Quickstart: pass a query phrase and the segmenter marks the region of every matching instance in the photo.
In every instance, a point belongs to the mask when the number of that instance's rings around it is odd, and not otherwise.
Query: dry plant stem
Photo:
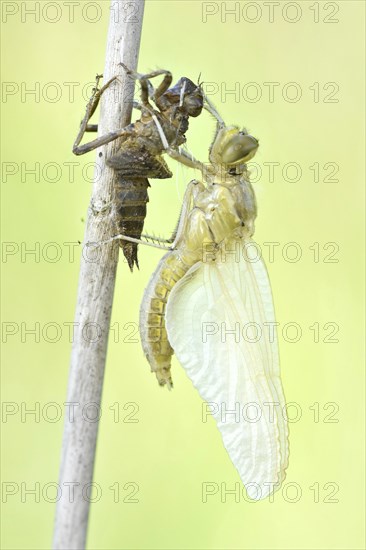
[[[80,550],[85,549],[98,427],[96,419],[99,415],[115,281],[118,258],[118,240],[104,246],[87,249],[83,245],[75,320],[75,330],[70,369],[64,432],[59,482],[61,497],[57,504],[53,549]],[[113,0],[108,33],[104,82],[119,73],[121,77],[103,95],[101,102],[101,111],[99,123],[99,135],[122,128],[130,123],[134,81],[126,76],[118,64],[122,62],[130,68],[136,70],[139,50],[144,6],[144,0],[134,0],[135,9],[134,18],[127,17],[124,8],[125,2],[120,1],[116,11],[117,0]],[[116,153],[119,139],[97,150],[97,165],[91,203],[88,213],[84,243],[104,241],[111,235],[111,210],[102,206],[111,202],[115,172],[105,165],[105,158]]]

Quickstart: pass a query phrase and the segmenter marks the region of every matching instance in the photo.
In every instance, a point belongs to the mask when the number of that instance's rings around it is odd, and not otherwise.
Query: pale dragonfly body
[[[182,211],[171,250],[162,258],[145,291],[140,312],[140,330],[143,349],[152,369],[161,385],[173,386],[170,371],[171,358],[174,353],[204,400],[208,403],[221,433],[226,450],[238,471],[250,498],[258,500],[264,498],[280,487],[288,464],[288,431],[285,400],[280,377],[279,359],[273,302],[269,279],[263,260],[256,257],[251,259],[249,253],[257,210],[255,195],[249,179],[246,164],[254,155],[258,147],[258,141],[236,127],[227,127],[210,104],[208,108],[218,121],[218,129],[210,150],[210,164],[206,167],[193,159],[184,163],[201,169],[204,182],[193,181],[189,184],[184,198]],[[238,324],[249,329],[246,336],[236,330]]]

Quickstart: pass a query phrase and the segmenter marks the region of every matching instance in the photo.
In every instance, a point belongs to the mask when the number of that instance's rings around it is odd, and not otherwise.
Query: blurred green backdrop
[[[89,549],[219,549],[363,549],[363,314],[363,284],[364,107],[364,2],[216,2],[147,0],[139,65],[141,73],[158,67],[171,69],[176,80],[183,74],[196,81],[199,73],[225,121],[246,126],[261,142],[252,170],[260,209],[255,236],[270,271],[278,320],[283,381],[291,419],[290,464],[283,490],[275,494],[274,501],[249,502],[240,494],[225,494],[225,490],[238,488],[239,478],[226,453],[211,417],[203,422],[201,401],[175,359],[173,375],[176,387],[170,393],[159,388],[142,354],[136,327],[142,292],[160,257],[159,251],[140,249],[140,271],[131,275],[125,263],[120,260],[110,338],[95,473],[97,489],[90,513]],[[90,199],[92,170],[82,170],[95,159],[93,154],[78,159],[70,152],[91,86],[83,97],[81,89],[103,70],[109,2],[2,2],[2,204],[3,272],[2,469],[2,548],[46,549],[50,546],[63,423],[62,405],[65,399],[71,345],[69,331],[74,315],[80,247],[67,244],[83,240],[85,214]],[[171,181],[153,181],[146,228],[165,235],[174,227],[186,183],[196,175],[169,162],[175,174]],[[205,113],[191,122],[188,145],[198,158],[206,159],[215,124]],[[202,498],[207,481],[215,494]]]

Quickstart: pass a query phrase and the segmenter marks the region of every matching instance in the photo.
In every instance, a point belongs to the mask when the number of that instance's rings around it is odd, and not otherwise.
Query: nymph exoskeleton
[[[208,101],[205,106],[218,120],[217,131],[209,152],[210,163],[206,166],[186,155],[182,162],[202,171],[203,181],[192,180],[186,191],[178,226],[168,253],[162,258],[145,291],[140,312],[140,332],[144,351],[152,370],[161,385],[173,386],[170,371],[171,358],[174,352],[203,399],[210,404],[225,446],[251,498],[260,500],[279,487],[284,478],[288,460],[288,429],[285,414],[285,402],[280,376],[279,359],[274,309],[270,284],[263,260],[250,254],[257,210],[254,191],[249,181],[246,163],[253,157],[258,147],[258,141],[245,130],[234,126],[226,126],[212,105]],[[161,138],[169,152],[169,146],[162,128],[158,126]],[[162,240],[149,245],[163,248]]]
[[[79,156],[118,138],[122,143],[117,153],[106,161],[107,165],[114,169],[118,175],[115,186],[113,204],[113,219],[116,233],[139,239],[141,235],[146,215],[146,206],[148,199],[149,178],[168,179],[172,174],[162,156],[164,149],[156,123],[161,127],[172,151],[176,151],[186,141],[185,134],[188,128],[189,117],[196,117],[201,113],[203,106],[203,97],[201,88],[186,77],[181,78],[174,87],[169,88],[172,81],[172,74],[164,69],[143,75],[135,73],[124,67],[131,77],[139,80],[141,87],[141,103],[134,102],[134,107],[141,111],[141,118],[123,129],[112,132],[88,143],[80,145],[83,136],[86,131],[97,131],[97,125],[88,125],[89,120],[96,109],[102,94],[118,77],[111,78],[100,90],[98,84],[101,76],[97,76],[97,84],[88,106],[72,151]],[[121,240],[120,245],[131,269],[138,264],[137,253],[137,243]],[[164,74],[163,80],[155,91],[149,79]],[[156,109],[151,105],[150,100],[154,102]]]

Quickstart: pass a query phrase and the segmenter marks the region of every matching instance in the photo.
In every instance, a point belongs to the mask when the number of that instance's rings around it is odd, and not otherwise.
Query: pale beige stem
[[[98,422],[94,422],[96,413],[100,408],[105,363],[118,257],[118,241],[114,241],[99,249],[100,255],[96,258],[89,257],[84,251],[81,261],[74,333],[67,399],[68,406],[65,411],[65,423],[59,482],[61,497],[57,504],[53,545],[54,550],[80,550],[85,549],[88,521],[91,489],[98,429]],[[119,63],[123,63],[135,71],[137,66],[144,7],[144,0],[134,0],[135,9],[133,18],[126,16],[125,2],[113,0],[108,33],[104,82],[119,73],[121,77],[105,91],[101,100],[101,111],[99,123],[99,136],[130,124],[134,81],[126,76]],[[97,167],[90,208],[88,212],[84,242],[99,242],[110,237],[111,211],[100,207],[111,202],[115,174],[105,163],[105,159],[115,154],[119,143],[119,139],[97,149]]]

